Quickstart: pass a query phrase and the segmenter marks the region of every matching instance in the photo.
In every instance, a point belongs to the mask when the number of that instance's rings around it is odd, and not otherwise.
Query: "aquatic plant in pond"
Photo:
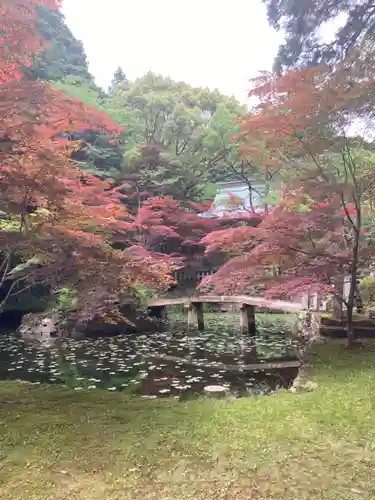
[[[25,343],[13,336],[0,338],[0,378],[5,379],[18,379],[36,383],[62,384],[79,391],[101,388],[111,391],[129,391],[145,396],[172,396],[179,397],[184,394],[201,393],[205,385],[216,384],[225,385],[238,393],[264,394],[278,387],[288,387],[296,375],[297,368],[279,371],[255,370],[250,373],[241,369],[244,365],[252,363],[265,363],[270,360],[295,359],[296,342],[289,337],[289,324],[277,318],[266,318],[258,322],[258,333],[255,340],[239,334],[232,316],[222,314],[208,318],[206,332],[188,332],[180,321],[175,321],[167,332],[94,339],[63,339],[50,348]],[[222,365],[235,365],[238,369],[234,372],[224,369]],[[173,360],[158,359],[169,355]],[[189,360],[194,362],[194,366],[189,364]]]

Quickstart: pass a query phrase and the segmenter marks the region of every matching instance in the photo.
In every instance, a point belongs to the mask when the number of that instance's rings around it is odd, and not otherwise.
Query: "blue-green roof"
[[[233,216],[251,212],[250,195],[248,186],[244,183],[233,181],[231,182],[223,182],[217,183],[217,189],[215,197],[210,208],[203,216],[214,217]],[[255,186],[254,184],[252,192],[252,202],[255,212],[262,212],[262,186]]]

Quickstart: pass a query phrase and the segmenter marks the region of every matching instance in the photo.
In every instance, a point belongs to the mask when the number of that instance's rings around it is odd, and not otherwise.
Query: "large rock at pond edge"
[[[94,319],[84,324],[77,323],[67,330],[65,326],[63,331],[67,331],[67,334],[77,338],[86,337],[97,338],[95,337],[111,336],[138,333],[153,333],[161,330],[161,324],[160,320],[155,319],[141,313],[137,309],[133,304],[128,304],[120,306],[120,313],[129,321],[110,324],[101,319]]]
[[[314,391],[318,388],[318,384],[315,382],[308,380],[304,380],[298,376],[293,383],[289,391],[293,393],[308,392]]]
[[[30,313],[23,316],[21,324],[17,331],[20,336],[25,339],[41,342],[47,344],[52,344],[57,337],[71,337],[76,338],[113,336],[121,334],[140,333],[149,333],[160,331],[161,326],[161,322],[141,314],[133,305],[121,306],[121,313],[128,319],[129,323],[124,322],[110,324],[101,319],[95,319],[91,320],[86,323],[80,323],[73,319],[61,318],[57,315],[45,313]]]
[[[17,331],[20,335],[20,336],[26,340],[33,340],[48,345],[53,344],[58,332],[58,317],[52,316],[48,316],[42,313],[30,313],[23,316],[21,324]]]

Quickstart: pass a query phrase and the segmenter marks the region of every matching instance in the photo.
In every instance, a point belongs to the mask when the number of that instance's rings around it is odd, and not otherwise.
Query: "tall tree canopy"
[[[88,171],[93,174],[97,175],[103,179],[115,179],[119,178],[123,163],[123,148],[119,141],[112,143],[107,135],[102,134],[97,131],[90,130],[77,133],[72,133],[68,136],[74,140],[80,139],[80,147],[72,153],[72,159]],[[81,101],[102,111],[106,112],[106,96],[104,92],[92,82],[77,76],[68,76],[59,81],[53,82],[53,86],[57,89],[61,90],[67,95]]]
[[[113,243],[120,240],[127,244],[133,227],[117,189],[105,182],[79,168],[71,159],[71,153],[79,147],[79,141],[68,140],[67,133],[79,133],[89,130],[115,135],[122,131],[106,115],[76,99],[69,98],[48,83],[30,81],[21,78],[20,70],[43,49],[43,41],[39,38],[34,24],[37,6],[53,7],[53,2],[32,0],[15,2],[0,0],[0,13],[5,24],[2,28],[2,35],[7,42],[0,45],[0,180],[2,196],[0,206],[1,223],[0,228],[0,311],[11,295],[39,284],[53,288],[66,285],[74,286],[80,294],[81,312],[88,317],[96,315],[99,310],[94,304],[100,305],[108,311],[120,292],[131,292],[137,283],[159,284],[168,279],[169,266],[146,253],[139,257],[114,249]],[[21,259],[22,266],[15,263]]]
[[[118,67],[114,73],[113,76],[110,87],[110,92],[113,92],[117,86],[121,84],[125,84],[128,80],[122,68]]]
[[[75,158],[90,171],[104,179],[127,180],[137,198],[140,192],[155,196],[167,195],[183,200],[199,200],[213,197],[215,193],[215,182],[222,180],[234,179],[244,181],[251,187],[259,171],[255,163],[240,157],[236,143],[230,140],[241,128],[236,121],[247,110],[233,98],[222,95],[219,91],[193,87],[183,82],[177,82],[150,72],[133,82],[126,79],[120,67],[115,73],[112,87],[107,95],[93,83],[79,77],[70,76],[52,84],[67,94],[106,112],[117,123],[126,125],[118,147],[108,146],[104,138],[91,135],[82,138],[86,143]],[[264,182],[265,178],[263,173],[257,180]]]
[[[280,77],[270,74],[254,79],[250,95],[257,97],[257,105],[251,114],[243,120],[242,145],[244,153],[249,148],[251,154],[266,159],[259,164],[265,167],[269,161],[285,170],[286,180],[280,201],[263,219],[258,227],[241,227],[215,232],[204,238],[209,250],[224,250],[231,253],[232,258],[206,283],[220,289],[243,290],[250,286],[261,286],[263,293],[273,296],[291,296],[308,291],[331,293],[337,279],[344,275],[349,277],[350,287],[348,297],[340,296],[348,311],[348,339],[353,341],[352,318],[359,268],[369,262],[375,254],[374,242],[367,234],[367,225],[371,219],[375,181],[373,152],[362,139],[349,139],[344,132],[351,111],[356,112],[360,101],[368,96],[373,84],[368,78],[355,80],[344,70],[336,72],[328,78],[324,68],[304,68],[287,72]],[[253,142],[257,135],[264,138],[257,153]]]
[[[21,67],[30,66],[30,58],[40,53],[43,49],[43,44],[44,40],[39,35],[35,33],[35,20],[36,8],[41,6],[56,9],[59,4],[59,0],[20,0],[16,4],[11,0],[1,0],[0,6],[0,83],[10,80],[22,78]]]
[[[136,182],[138,191],[146,191],[155,196],[166,195],[176,197],[181,200],[187,199],[192,200],[201,198],[210,181],[213,168],[226,160],[227,143],[213,140],[211,124],[220,114],[227,122],[244,113],[244,108],[233,98],[224,96],[218,91],[192,87],[184,82],[177,82],[150,72],[133,82],[126,82],[117,85],[104,106],[108,113],[118,124],[127,123],[123,137],[125,153],[123,177]]]
[[[44,51],[40,54],[32,59],[32,64],[23,70],[24,75],[30,79],[47,81],[60,80],[70,75],[81,77],[91,82],[92,78],[88,70],[88,66],[84,49],[83,44],[75,38],[71,31],[66,24],[62,12],[58,9],[53,9],[48,7],[40,6],[36,12],[36,27],[39,33],[47,43]]]
[[[368,35],[373,35],[375,28],[375,8],[373,0],[263,0],[267,7],[268,19],[270,23],[276,30],[281,31],[285,34],[285,43],[281,45],[274,65],[277,70],[309,65],[314,66],[323,63],[331,64],[343,60],[352,48],[362,41]],[[332,32],[332,41],[325,43],[321,37],[321,29],[331,22],[333,23]],[[335,20],[340,20],[339,28],[334,27]]]

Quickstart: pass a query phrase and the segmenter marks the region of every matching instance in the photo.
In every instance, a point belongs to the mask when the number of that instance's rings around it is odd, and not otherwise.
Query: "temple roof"
[[[227,182],[218,182],[216,194],[211,206],[202,216],[207,217],[220,217],[237,216],[246,213],[252,212],[250,200],[250,195],[248,186],[245,183],[237,181],[229,181]],[[252,192],[252,204],[256,213],[260,213],[263,211],[262,202],[262,186],[254,185],[254,190]]]

